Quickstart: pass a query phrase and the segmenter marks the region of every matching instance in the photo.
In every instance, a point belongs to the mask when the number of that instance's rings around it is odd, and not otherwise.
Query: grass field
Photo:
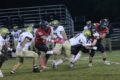
[[[68,68],[68,64],[66,63],[63,64],[59,66],[60,67],[56,70],[55,70],[51,68],[43,72],[39,73],[32,73],[32,68],[31,70],[32,64],[32,59],[29,58],[28,60],[26,57],[25,62],[23,66],[21,66],[21,68],[16,72],[17,73],[12,75],[9,73],[12,67],[15,63],[15,59],[12,59],[5,62],[2,68],[4,74],[4,78],[0,78],[0,80],[120,80],[120,64],[116,64],[115,62],[120,62],[120,51],[113,51],[112,53],[108,53],[108,59],[111,63],[111,65],[107,66],[109,65],[104,65],[102,62],[102,55],[98,53],[96,55],[94,59],[94,63],[92,67],[88,67],[88,59],[86,54],[85,54],[80,58],[82,59],[78,61],[74,69],[72,69]],[[49,67],[51,67],[51,59],[48,64]]]

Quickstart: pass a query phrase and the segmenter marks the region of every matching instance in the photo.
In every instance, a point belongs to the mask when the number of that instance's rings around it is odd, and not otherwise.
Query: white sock
[[[0,77],[3,77],[3,74],[1,70],[0,71]]]
[[[81,50],[75,57],[72,61],[74,63],[78,60],[80,59],[81,55]]]
[[[75,56],[76,55],[72,55],[70,59],[70,63],[71,62],[74,60]]]
[[[57,61],[56,60],[55,65],[59,65],[63,63],[63,60],[61,59]]]

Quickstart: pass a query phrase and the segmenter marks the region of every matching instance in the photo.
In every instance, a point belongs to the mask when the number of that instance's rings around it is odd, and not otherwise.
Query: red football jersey
[[[98,23],[96,23],[96,27],[95,25],[97,31],[99,34],[100,35],[104,33],[107,34],[109,33],[109,31],[108,27],[104,28],[100,28],[100,24]],[[92,36],[92,41],[94,41],[96,39],[97,40],[101,38],[98,36]]]
[[[35,33],[35,44],[39,44],[46,45],[46,39],[41,38],[43,37],[46,37],[50,35],[51,31],[51,30],[50,26],[47,30],[45,30],[42,28],[38,28]]]

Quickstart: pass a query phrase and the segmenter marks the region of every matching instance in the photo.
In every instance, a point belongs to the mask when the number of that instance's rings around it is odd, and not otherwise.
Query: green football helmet
[[[3,37],[4,36],[8,33],[9,33],[9,30],[8,29],[3,27],[3,28],[0,29],[0,33]]]
[[[82,33],[86,36],[89,37],[91,36],[91,31],[86,29],[85,31],[84,29]]]

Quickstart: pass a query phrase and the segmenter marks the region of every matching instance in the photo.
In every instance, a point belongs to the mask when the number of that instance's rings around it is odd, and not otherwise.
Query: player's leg
[[[46,69],[46,53],[42,51],[41,52],[40,64],[39,67],[40,67],[40,71],[42,71]]]
[[[37,44],[39,45],[35,45],[36,48],[40,51],[41,51],[40,66],[40,70],[43,71],[45,68],[46,70],[47,61],[49,57],[49,54],[46,54],[47,50],[48,52],[48,47],[45,45]]]
[[[89,62],[88,66],[91,67],[92,67],[93,59],[94,56],[96,52],[94,52],[96,51],[92,49],[90,50],[89,51]]]
[[[46,57],[45,55],[46,59],[46,64],[51,55],[53,55],[53,53],[54,43],[48,43],[47,46],[48,47],[48,51],[46,53]]]
[[[4,76],[1,69],[2,66],[5,61],[4,57],[0,55],[0,77],[4,77]]]
[[[4,77],[4,76],[0,67],[0,77]]]
[[[8,58],[8,51],[7,42],[6,45],[2,46],[1,44],[0,47],[0,77],[3,77],[4,76],[1,69],[3,64]]]
[[[65,61],[66,61],[66,60],[70,62],[71,48],[71,43],[70,45],[69,41],[66,41],[62,44],[56,44],[55,48],[53,49],[54,53],[54,57],[55,55],[54,60],[54,65],[57,66],[61,64]],[[65,56],[64,57],[59,59],[60,56],[58,56],[62,53],[60,52],[63,52]]]
[[[71,53],[71,43],[70,45],[69,41],[65,41],[63,44],[64,53],[65,57],[65,61],[66,60],[70,61]]]
[[[24,62],[24,58],[22,57],[18,57],[18,59],[19,61],[15,64],[10,72],[12,74],[14,74],[23,63]]]
[[[80,45],[73,46],[73,47],[72,51],[73,49],[72,54],[74,54],[75,55],[73,61],[72,62],[74,63],[79,60],[82,54],[82,52],[86,52],[88,50],[86,48],[81,45]]]
[[[26,50],[28,51],[24,51],[24,57],[32,57],[33,59],[33,72],[39,72],[38,63],[38,54],[33,51]]]
[[[70,68],[73,68],[75,64],[80,58],[82,54],[82,51],[80,51],[75,55],[73,54],[70,61]]]
[[[81,58],[82,54],[82,52],[87,53],[89,52],[89,49],[87,49],[81,45],[75,45],[77,46],[72,46],[72,50],[71,48],[72,51],[71,51],[74,56],[71,61],[71,66],[69,67],[74,67],[75,63]]]
[[[24,56],[23,51],[18,50],[16,51],[17,61],[19,61],[15,64],[10,72],[12,74],[14,74],[19,67],[23,64],[24,60]]]
[[[107,61],[106,58],[107,57],[104,46],[101,44],[98,45],[98,50],[102,53],[103,57],[103,59],[102,59],[104,64],[109,65],[110,65],[110,62]]]
[[[70,67],[73,68],[75,63],[78,59],[78,53],[80,49],[77,48],[77,46],[72,46],[71,49],[71,54],[70,63]]]
[[[57,68],[57,66],[63,63],[63,61],[60,57],[59,59],[61,52],[62,48],[62,44],[58,44],[58,42],[53,49],[53,54],[54,58],[53,63],[53,68]]]

